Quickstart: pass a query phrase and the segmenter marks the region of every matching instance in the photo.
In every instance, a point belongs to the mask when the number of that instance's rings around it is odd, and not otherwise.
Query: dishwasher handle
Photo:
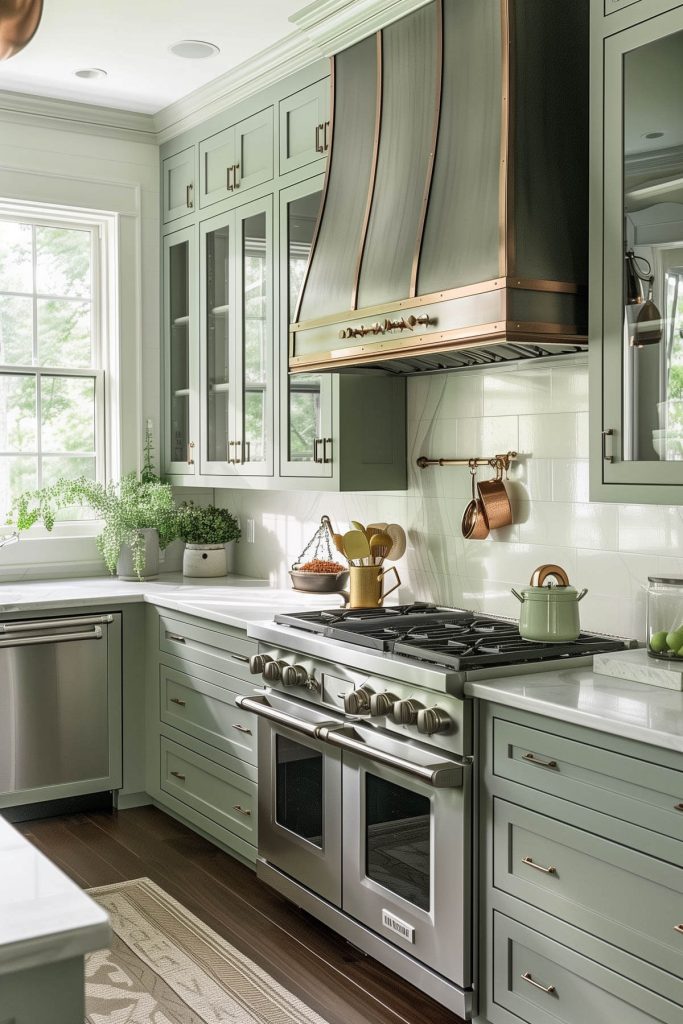
[[[7,634],[30,633],[36,636],[40,636],[50,629],[65,629],[71,627],[79,627],[91,625],[107,625],[113,623],[113,615],[108,614],[96,616],[75,616],[67,618],[9,622],[0,623],[0,634]],[[54,635],[50,638],[54,640]]]
[[[0,640],[0,648],[19,647],[89,640],[98,640],[102,638],[103,632],[101,625],[96,625],[90,630],[67,633],[37,634],[26,636],[11,636]]]

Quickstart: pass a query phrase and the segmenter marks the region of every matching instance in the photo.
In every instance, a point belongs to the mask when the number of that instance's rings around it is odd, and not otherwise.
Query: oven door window
[[[278,733],[276,739],[276,820],[278,824],[321,849],[323,845],[323,756],[317,751]]]
[[[366,861],[365,872],[367,877],[420,909],[428,912],[430,908],[431,869],[431,805],[429,797],[368,773],[365,778],[365,839]]]

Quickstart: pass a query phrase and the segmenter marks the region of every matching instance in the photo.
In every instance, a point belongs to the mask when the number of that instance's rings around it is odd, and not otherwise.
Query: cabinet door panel
[[[235,127],[229,127],[211,138],[200,143],[200,206],[204,207],[223,200],[229,198],[233,193],[231,168],[235,161]]]
[[[236,192],[241,192],[270,180],[273,176],[273,109],[269,108],[235,125],[235,171],[233,177]]]
[[[164,463],[166,472],[175,475],[195,475],[198,452],[197,277],[196,230],[194,226],[164,238],[163,254],[164,432]]]
[[[324,157],[329,147],[330,135],[329,119],[330,105],[330,86],[329,79],[324,79],[280,101],[279,108],[279,160],[280,174],[284,174]]]
[[[195,147],[191,147],[163,160],[162,165],[163,218],[165,223],[190,214],[194,208],[195,202]]]

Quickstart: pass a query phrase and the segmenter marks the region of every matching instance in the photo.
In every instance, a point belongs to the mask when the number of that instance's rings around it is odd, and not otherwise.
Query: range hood
[[[308,270],[290,333],[290,372],[371,368],[408,373],[581,351],[587,346],[588,156],[588,0],[434,0],[332,58],[332,139],[322,204]]]

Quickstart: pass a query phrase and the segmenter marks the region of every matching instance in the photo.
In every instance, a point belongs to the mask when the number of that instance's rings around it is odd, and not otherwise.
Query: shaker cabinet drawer
[[[246,635],[215,630],[161,614],[159,618],[159,647],[160,651],[170,654],[189,665],[196,664],[203,665],[218,672],[226,673],[244,682],[253,684],[254,680],[249,671],[249,656],[258,652],[257,643],[246,639]]]
[[[192,213],[195,207],[195,151],[193,146],[163,160],[162,167],[163,221],[166,223]]]
[[[269,107],[201,142],[199,147],[200,161],[200,206],[204,207],[231,198],[273,178],[273,108]]]
[[[497,1016],[497,1007],[501,1007],[528,1024],[546,1024],[550,1021],[574,1024],[680,1024],[681,1008],[669,1000],[526,926],[496,912],[493,916],[493,979],[492,1007],[488,1010],[491,1021],[510,1020],[508,1016]]]
[[[191,676],[162,664],[159,668],[160,704],[160,721],[253,765],[256,765],[256,738],[257,732],[255,716],[242,711],[235,704],[235,693],[195,674]]]
[[[161,735],[160,740],[161,766],[161,789],[250,844],[256,847],[257,827],[257,788],[256,784],[180,745]]]
[[[494,839],[493,876],[495,888],[515,896],[669,972],[683,978],[683,868],[660,861],[622,845],[500,799],[493,800]]]
[[[493,739],[492,760],[493,776],[519,783],[683,842],[683,771],[678,771],[637,758],[495,717],[493,721]]]

